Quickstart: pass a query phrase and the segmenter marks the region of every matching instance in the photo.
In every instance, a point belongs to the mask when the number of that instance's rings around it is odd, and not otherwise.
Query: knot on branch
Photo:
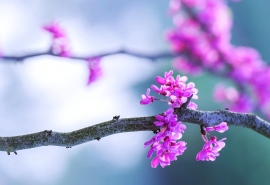
[[[113,120],[115,121],[119,121],[120,115],[115,115],[117,116],[113,116]]]
[[[52,136],[52,130],[44,130],[45,135],[48,136]]]

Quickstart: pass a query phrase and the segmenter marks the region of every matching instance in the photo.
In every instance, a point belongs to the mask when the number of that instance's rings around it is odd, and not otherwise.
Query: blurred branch
[[[0,137],[0,151],[7,151],[8,153],[13,152],[17,155],[16,151],[26,149],[44,146],[60,146],[70,148],[73,146],[94,140],[99,140],[104,137],[111,135],[125,132],[146,131],[151,131],[155,132],[160,129],[154,125],[155,117],[156,116],[128,118],[119,119],[119,116],[115,116],[112,120],[91,126],[75,131],[64,133],[57,132],[46,130],[41,132],[25,135],[10,137]],[[206,126],[213,126],[225,121],[229,125],[247,127],[269,138],[270,138],[270,123],[253,114],[247,113],[237,113],[226,110],[210,111],[203,111],[193,110],[183,107],[175,110],[180,121]]]
[[[19,56],[10,56],[6,55],[0,56],[0,61],[1,59],[9,61],[21,62],[26,59],[45,55],[57,57],[68,58],[78,60],[86,60],[95,58],[99,58],[113,55],[122,54],[123,54],[139,58],[148,59],[154,61],[159,60],[157,59],[173,58],[179,56],[185,56],[189,54],[185,53],[178,53],[178,54],[170,52],[163,52],[155,53],[151,54],[143,52],[139,52],[130,50],[122,49],[121,49],[113,51],[107,52],[85,56],[77,56],[63,57],[59,55],[55,54],[50,50],[46,52],[39,52],[27,54]],[[201,62],[196,61],[195,65],[199,66],[204,70],[209,73],[215,76],[226,78],[227,78],[228,74],[221,71],[217,71],[205,66],[201,65]]]
[[[105,52],[97,54],[85,56],[75,56],[65,57],[67,58],[81,60],[85,60],[93,58],[97,58],[109,56],[111,55],[124,54],[131,56],[152,60],[154,61],[154,60],[166,58],[172,58],[180,55],[178,54],[174,54],[170,52],[163,52],[152,54],[142,52],[138,52],[124,49],[121,49],[117,50],[109,52]],[[24,55],[18,56],[8,56],[6,55],[0,56],[0,59],[2,59],[10,61],[22,61],[29,58],[41,56],[46,55],[58,57],[62,57],[62,56],[55,54],[51,51],[50,50],[46,52],[40,52],[32,53]]]

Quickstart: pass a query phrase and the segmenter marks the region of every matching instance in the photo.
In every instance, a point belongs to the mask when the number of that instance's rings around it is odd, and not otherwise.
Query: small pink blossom
[[[88,64],[89,74],[87,85],[89,85],[94,82],[102,76],[102,67],[101,69],[100,64],[101,58],[99,57],[97,58],[93,58],[87,59]]]
[[[164,77],[165,78],[163,78],[159,76],[156,77],[156,79],[157,83],[161,85],[165,85],[169,86],[170,85],[170,81],[172,77],[173,72],[171,69],[169,72],[165,72]]]
[[[215,126],[211,127],[206,127],[205,130],[208,131],[216,131],[222,133],[228,130],[228,127],[226,122],[221,122],[221,123]]]
[[[63,38],[66,37],[66,34],[63,28],[59,26],[61,25],[57,24],[59,23],[53,22],[51,24],[43,26],[43,29],[47,31],[52,34],[53,38],[55,39],[59,38]]]
[[[146,105],[154,102],[155,98],[154,96],[149,96],[150,92],[150,88],[148,88],[145,95],[143,93],[142,98],[142,100],[140,102],[141,105]]]
[[[57,23],[56,22],[52,22],[51,24],[44,26],[43,27],[44,30],[49,32],[52,36],[52,42],[51,49],[53,53],[63,57],[67,57],[71,56],[71,50],[69,46],[69,42],[66,34],[64,29]]]
[[[198,106],[196,106],[198,105],[193,102],[191,102],[188,104],[188,108],[195,110],[196,110]]]
[[[151,85],[152,90],[153,90],[157,93],[158,93],[163,96],[170,96],[171,95],[170,90],[170,88],[169,87],[161,86],[159,89],[157,86],[153,85]]]

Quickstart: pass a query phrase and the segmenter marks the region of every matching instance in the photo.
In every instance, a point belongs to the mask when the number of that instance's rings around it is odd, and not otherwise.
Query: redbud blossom
[[[142,101],[141,99],[140,104],[145,105],[149,104],[153,102],[154,102],[155,98],[153,96],[149,96],[150,92],[150,88],[148,88],[145,95],[143,93],[142,97]]]
[[[87,85],[89,85],[94,82],[102,76],[102,70],[100,66],[100,62],[101,58],[99,57],[97,58],[93,58],[87,59],[88,64],[89,74]]]
[[[43,26],[43,29],[51,33],[54,39],[61,38],[67,37],[66,36],[66,34],[63,28],[60,27],[58,23],[54,22],[51,23],[51,24]]]
[[[187,143],[183,141],[178,141],[182,138],[182,134],[185,132],[186,126],[182,122],[178,120],[178,116],[174,113],[174,109],[181,107],[182,104],[186,102],[188,98],[192,96],[193,99],[198,99],[197,95],[198,91],[195,87],[195,84],[192,82],[186,84],[187,78],[186,76],[181,76],[179,75],[175,78],[172,76],[173,72],[172,70],[168,72],[165,72],[164,77],[157,76],[156,79],[157,83],[161,85],[160,87],[153,85],[151,87],[155,92],[165,97],[169,97],[170,101],[166,99],[161,101],[167,101],[172,108],[170,108],[161,115],[156,115],[156,121],[154,121],[154,125],[160,128],[158,133],[149,140],[144,143],[144,147],[151,146],[147,154],[147,158],[151,158],[154,153],[157,155],[152,159],[151,166],[152,168],[156,168],[159,164],[163,167],[170,165],[170,162],[176,160],[178,155],[182,155],[186,148]],[[223,122],[218,125],[211,127],[207,127],[202,131],[202,137],[205,143],[203,149],[197,155],[196,159],[201,160],[214,161],[219,154],[218,152],[226,145],[223,141],[227,138],[225,138],[219,141],[216,140],[216,137],[212,136],[209,141],[207,137],[208,131],[216,131],[222,133],[229,129],[226,122]],[[145,95],[143,93],[140,103],[145,105],[151,103],[155,100],[159,100],[154,97],[149,95],[151,90],[148,88]],[[187,108],[197,110],[197,105],[193,102],[189,102]],[[200,129],[203,129],[202,125]]]
[[[192,95],[193,95],[192,99],[196,99],[199,97],[196,95],[199,91],[195,88],[195,84],[191,82],[191,83],[186,84],[186,82],[188,78],[184,76],[177,75],[176,79],[172,76],[173,72],[172,70],[168,72],[165,72],[164,77],[165,78],[158,76],[156,78],[156,82],[162,86],[158,87],[154,85],[151,86],[152,90],[153,90],[161,95],[166,97],[170,97],[170,101],[168,101],[169,106],[170,105],[174,108],[178,108],[184,103],[188,100],[186,99]]]
[[[197,104],[193,103],[195,102],[191,102],[188,104],[188,108],[195,110],[197,109]]]
[[[198,162],[199,160],[206,161],[215,161],[216,157],[219,156],[219,152],[224,146],[225,148],[225,142],[222,142],[227,139],[225,138],[224,138],[219,141],[217,141],[215,136],[213,137],[211,137],[209,141],[205,143],[205,144],[200,152],[197,154],[196,159]]]
[[[250,112],[252,109],[253,105],[250,99],[244,94],[239,92],[236,88],[232,87],[225,88],[222,84],[217,84],[214,91],[214,97],[216,101],[223,102],[225,103],[226,107],[228,107],[230,110],[240,112]]]
[[[232,20],[231,13],[227,5],[225,0],[170,0],[170,11],[173,18],[174,28],[165,32],[165,36],[171,45],[171,49],[174,53],[182,55],[174,59],[173,66],[180,71],[192,74],[196,74],[201,70],[206,69],[213,73],[228,77],[235,82],[239,88],[226,88],[226,92],[221,89],[215,91],[215,97],[218,101],[222,101],[230,110],[242,112],[249,112],[256,108],[260,109],[270,118],[269,110],[270,104],[270,83],[266,83],[264,79],[270,79],[270,67],[262,60],[258,51],[249,47],[239,47],[233,46],[230,42],[231,38]],[[176,102],[171,104],[179,107],[180,102]],[[248,87],[248,91],[244,90],[243,84]]]
[[[159,164],[163,167],[170,165],[170,162],[176,160],[178,155],[182,155],[186,148],[186,142],[178,140],[181,139],[186,127],[182,122],[178,120],[178,116],[174,112],[174,108],[178,108],[187,101],[188,97],[192,96],[195,99],[199,98],[197,96],[198,91],[195,87],[195,84],[191,82],[191,83],[186,84],[187,78],[186,76],[177,75],[176,79],[172,76],[173,72],[172,70],[164,73],[164,77],[156,76],[156,82],[162,86],[158,87],[153,84],[151,87],[153,91],[165,97],[165,98],[169,96],[170,100],[166,99],[161,101],[167,101],[172,108],[170,108],[161,115],[156,115],[156,121],[154,121],[154,126],[160,127],[160,131],[148,141],[147,140],[144,144],[145,147],[150,145],[150,148],[147,154],[148,159],[149,157],[150,159],[154,152],[156,153],[156,157],[152,158],[151,167],[156,168]],[[144,105],[151,103],[155,100],[159,100],[154,97],[155,96],[150,96],[150,90],[148,87],[146,94],[143,94],[140,103]],[[197,105],[191,101],[188,106],[188,107],[192,109],[196,109]]]
[[[205,130],[208,131],[216,131],[222,133],[228,130],[228,127],[226,122],[221,122],[221,123],[215,126],[211,127],[206,127]]]
[[[71,50],[69,47],[69,42],[64,29],[57,23],[56,22],[52,22],[51,24],[44,26],[43,27],[44,30],[49,32],[52,36],[52,42],[51,49],[53,53],[63,57],[69,57],[71,54]]]

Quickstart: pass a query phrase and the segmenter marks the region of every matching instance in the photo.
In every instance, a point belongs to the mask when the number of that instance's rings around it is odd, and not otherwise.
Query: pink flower
[[[168,104],[170,105],[174,108],[179,108],[179,107],[188,100],[186,99],[188,98],[184,97],[179,98],[173,95],[169,97],[172,99],[171,100]]]
[[[181,6],[181,0],[171,0],[169,4],[170,8],[169,7],[169,12],[173,14],[177,13],[177,10],[178,12]]]
[[[151,103],[154,102],[155,98],[154,96],[149,96],[150,92],[150,88],[148,88],[145,95],[143,94],[142,96],[142,100],[140,102],[141,105],[146,105]]]
[[[59,54],[61,57],[67,57],[71,56],[71,52],[70,48],[69,48],[67,43],[63,43],[65,44],[59,45],[60,49]]]
[[[156,91],[155,92],[160,94],[161,95],[166,96],[170,96],[171,95],[170,92],[170,88],[165,86],[161,86],[159,89],[157,86],[153,85],[151,85],[152,90]]]
[[[165,85],[165,84],[169,86],[170,84],[170,80],[172,76],[173,72],[171,69],[169,72],[165,72],[164,77],[165,78],[163,78],[159,76],[156,77],[156,82],[161,85]]]
[[[59,38],[63,38],[66,37],[66,34],[63,28],[60,27],[58,23],[54,22],[51,23],[51,24],[44,26],[43,25],[43,29],[47,31],[52,34],[53,38],[55,39]]]
[[[195,110],[196,110],[198,106],[196,106],[198,105],[193,102],[191,102],[188,104],[188,108]]]
[[[226,88],[221,84],[217,84],[214,91],[214,98],[218,101],[224,101],[233,102],[237,101],[239,97],[239,92],[235,89],[237,88],[231,87]]]
[[[226,92],[225,94],[226,88],[221,84],[217,84],[215,87],[213,97],[214,95],[214,99],[219,102],[221,102],[225,100],[226,98]]]
[[[177,143],[173,141],[174,142],[169,142],[167,145],[167,150],[159,150],[161,154],[159,155],[158,155],[152,159],[151,166],[152,168],[156,168],[158,165],[159,164],[164,168],[166,166],[170,165],[170,162],[178,159],[176,158],[178,155],[182,155],[183,153],[186,149],[186,143],[182,141],[181,141]]]
[[[61,27],[60,27],[58,23],[54,22],[51,23],[51,24],[44,26],[43,25],[43,29],[49,32],[52,36],[52,42],[51,49],[53,53],[63,57],[69,57],[71,54],[71,50],[69,47],[69,42],[64,29]]]
[[[93,58],[87,59],[89,71],[89,76],[88,80],[87,85],[89,85],[98,79],[102,76],[102,70],[99,64],[100,64],[101,57],[100,59],[100,57],[98,58]]]
[[[205,144],[200,152],[197,154],[196,159],[198,162],[199,160],[206,161],[215,161],[216,157],[219,156],[219,152],[224,146],[225,148],[225,142],[222,142],[227,139],[225,138],[224,138],[219,141],[217,141],[215,136],[213,137],[211,137],[209,141],[205,143]]]
[[[238,112],[248,112],[253,111],[251,110],[255,107],[254,106],[251,101],[251,99],[244,94],[240,94],[237,100],[231,104],[229,108],[230,108],[230,110]]]
[[[188,59],[182,57],[178,57],[173,60],[173,64],[172,64],[174,68],[184,73],[188,73],[194,75],[199,75],[201,72],[202,71],[200,66],[196,65],[193,63],[191,62],[193,61],[188,61]]]
[[[221,123],[215,126],[211,127],[206,127],[205,130],[208,131],[216,131],[222,133],[228,130],[228,127],[226,122],[221,122]]]

